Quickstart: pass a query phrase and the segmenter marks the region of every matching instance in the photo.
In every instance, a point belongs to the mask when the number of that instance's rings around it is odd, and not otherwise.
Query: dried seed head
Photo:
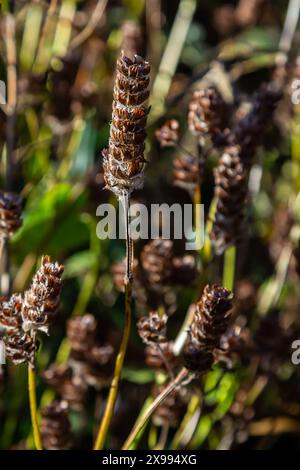
[[[121,48],[127,56],[132,57],[137,54],[140,54],[142,49],[143,41],[142,28],[135,22],[130,20],[126,20],[123,24],[121,28]]]
[[[179,389],[177,390],[173,390],[163,401],[156,409],[152,417],[154,425],[159,426],[169,425],[171,427],[177,427],[183,415],[186,405],[183,395],[183,391]],[[153,398],[157,397],[164,389],[166,385],[155,385],[152,390]]]
[[[213,137],[219,133],[222,123],[224,103],[218,91],[213,87],[208,87],[210,88],[198,90],[194,92],[189,106],[188,122],[190,131],[198,137]]]
[[[39,330],[48,333],[48,329],[55,319],[59,305],[61,288],[61,279],[64,267],[58,263],[52,263],[49,256],[43,256],[40,269],[34,275],[30,289],[25,292],[22,312],[23,326],[24,331],[35,330]]]
[[[100,346],[96,346],[89,352],[91,353],[85,355],[85,361],[83,369],[83,377],[87,384],[99,390],[103,387],[108,386],[111,382],[113,372],[115,352],[113,346],[110,344],[105,344]]]
[[[34,366],[34,360],[35,354],[38,348],[38,342],[34,336],[33,337],[21,329],[15,329],[13,330],[9,330],[7,334],[4,338],[5,348],[7,357],[11,359],[14,364],[17,365],[22,363],[27,362]]]
[[[216,285],[211,286],[207,285],[204,289],[201,299],[198,303],[190,329],[188,339],[184,349],[184,358],[186,367],[195,372],[204,372],[209,370],[214,361],[213,354],[214,349],[220,346],[221,337],[226,331],[232,306],[232,296],[231,292],[224,288]]]
[[[161,128],[158,128],[155,132],[155,136],[156,138],[159,142],[161,147],[174,147],[178,144],[179,138],[179,124],[177,120],[173,119],[169,120],[167,120]]]
[[[44,379],[48,386],[52,387],[62,400],[66,401],[71,407],[77,410],[82,410],[86,402],[88,390],[88,386],[82,377],[78,375],[74,375],[72,369],[68,364],[64,365],[53,363],[47,370],[42,373]]]
[[[144,163],[145,165],[144,152],[146,133],[145,129],[149,108],[145,103],[149,96],[148,88],[150,67],[149,64],[136,54],[132,61],[122,53],[117,63],[117,73],[114,91],[114,95],[112,121],[110,130],[109,151],[103,150],[103,159],[104,177],[107,188],[114,192],[119,196],[129,194],[134,190],[142,187],[144,179]]]
[[[141,263],[144,270],[147,276],[149,283],[153,286],[157,286],[166,284],[170,281],[172,274],[172,261],[171,254],[172,256],[173,243],[169,240],[155,239],[144,246],[141,255]]]
[[[17,329],[21,328],[22,322],[21,310],[22,310],[23,299],[21,294],[13,294],[8,301],[5,297],[0,298],[0,327],[4,328],[5,331],[8,331],[12,329]]]
[[[232,245],[239,239],[243,220],[243,214],[247,192],[247,173],[240,157],[240,146],[232,146],[226,148],[215,171],[215,195],[217,202],[215,218],[211,235],[216,254],[222,254],[228,246]]]
[[[80,354],[91,349],[96,343],[97,323],[95,317],[89,314],[82,315],[84,316],[74,318],[69,320],[67,324],[67,337],[71,345],[71,349],[75,354],[78,353]]]
[[[189,192],[193,193],[197,185],[203,178],[204,168],[203,161],[198,160],[196,156],[184,154],[176,157],[173,161],[173,171],[174,185],[182,188]]]
[[[1,191],[0,194],[0,237],[10,238],[18,229],[22,224],[21,216],[22,210],[22,198],[17,194],[11,192],[7,192]]]
[[[137,324],[139,334],[144,343],[148,344],[151,343],[158,343],[166,341],[166,330],[167,322],[168,318],[166,314],[161,316],[156,312],[150,312],[148,316],[145,316],[140,319]]]
[[[246,116],[237,122],[233,130],[233,138],[235,143],[241,146],[241,151],[240,156],[245,166],[249,168],[252,164],[254,159],[257,147],[260,145],[266,127],[281,97],[281,92],[276,88],[268,86],[262,86],[253,98],[252,108]]]
[[[114,353],[114,348],[109,344],[100,345],[97,338],[97,323],[94,317],[90,313],[83,316],[69,320],[67,327],[67,337],[71,344],[70,363],[76,375],[79,375],[89,385],[99,388],[107,384],[110,379],[112,371],[112,365]]]
[[[73,448],[74,441],[68,416],[68,404],[64,401],[53,401],[52,403],[43,409],[41,413],[42,417],[41,422],[41,434],[43,445],[46,450],[67,450]]]

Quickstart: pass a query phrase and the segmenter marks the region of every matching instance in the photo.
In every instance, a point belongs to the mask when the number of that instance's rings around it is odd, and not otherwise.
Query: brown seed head
[[[150,66],[146,61],[137,55],[131,60],[122,53],[117,63],[117,72],[114,90],[114,95],[112,121],[110,130],[109,151],[103,150],[103,158],[104,178],[106,183],[106,187],[120,196],[125,194],[129,194],[134,190],[142,187],[144,178],[144,163],[145,165],[144,152],[146,133],[145,129],[149,108],[145,103],[149,96],[148,90]]]
[[[10,358],[15,365],[18,365],[22,363],[27,362],[33,366],[35,354],[38,348],[38,342],[35,337],[33,337],[21,329],[16,329],[12,330],[9,330],[7,334],[4,338],[5,348],[7,357]]]
[[[213,87],[199,90],[194,92],[189,106],[188,122],[190,131],[198,137],[213,137],[219,133],[222,123],[223,111],[224,103],[218,91]]]
[[[64,268],[63,266],[56,262],[52,263],[49,256],[43,256],[40,269],[38,270],[33,278],[30,289],[25,292],[22,312],[23,326],[24,331],[35,330],[39,330],[48,333],[48,329],[55,319],[58,309],[60,300],[61,284],[61,279]]]
[[[167,322],[168,318],[166,314],[160,316],[157,312],[153,312],[148,313],[150,314],[141,318],[140,319],[137,324],[139,334],[141,338],[146,344],[153,343],[158,343],[166,341],[166,330]]]
[[[252,105],[252,108],[247,115],[237,122],[233,130],[233,139],[236,144],[240,145],[241,150],[240,155],[244,164],[248,169],[252,164],[256,151],[262,140],[265,129],[281,97],[281,92],[276,88],[263,85],[258,91],[254,97]]]
[[[64,401],[54,401],[49,405],[42,409],[41,416],[42,414],[41,425],[41,435],[43,444],[46,450],[67,450],[72,448],[74,441],[68,416],[68,404]]]
[[[142,267],[146,274],[149,282],[152,286],[156,286],[166,284],[170,281],[172,274],[172,261],[171,256],[173,247],[173,243],[169,240],[155,239],[144,246],[141,255],[141,261]]]
[[[52,387],[62,400],[66,401],[70,407],[79,410],[83,409],[87,398],[88,386],[81,376],[73,374],[72,368],[67,364],[59,364],[53,363],[47,370],[42,373],[44,379],[48,386]]]
[[[232,146],[226,148],[215,171],[215,195],[217,202],[215,218],[211,235],[216,254],[222,254],[228,246],[232,245],[239,239],[243,221],[243,214],[247,192],[247,172],[240,158],[240,146]]]
[[[4,330],[8,331],[12,329],[17,329],[21,328],[22,322],[21,310],[22,310],[23,299],[21,294],[13,294],[9,299],[3,298],[5,297],[0,298],[0,327],[4,328]]]
[[[182,188],[189,192],[193,193],[198,183],[202,180],[203,176],[203,162],[198,160],[196,156],[183,154],[176,157],[173,161],[173,171],[174,185]]]
[[[232,306],[232,296],[231,292],[224,288],[216,285],[211,286],[207,285],[204,289],[202,296],[197,306],[189,332],[189,336],[184,349],[184,358],[186,367],[195,372],[204,372],[210,369],[214,359],[213,354],[214,349],[220,346],[221,337],[225,332],[228,326],[229,317]]]
[[[179,124],[177,120],[173,119],[169,120],[167,120],[161,128],[158,128],[155,132],[155,136],[156,138],[159,142],[161,147],[174,147],[178,144],[179,138]]]

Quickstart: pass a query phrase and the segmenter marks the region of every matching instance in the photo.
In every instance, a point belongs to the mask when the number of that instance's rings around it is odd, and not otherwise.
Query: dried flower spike
[[[214,224],[211,235],[216,254],[221,255],[227,247],[233,244],[239,239],[243,220],[243,212],[245,204],[245,200],[247,195],[247,173],[240,157],[240,146],[230,146],[225,149],[217,167],[215,173],[215,196],[217,200],[217,205]]]
[[[5,348],[7,357],[10,358],[15,365],[18,365],[22,363],[27,362],[34,366],[34,360],[35,354],[38,348],[38,342],[35,337],[33,337],[21,329],[13,329],[15,330],[10,330],[4,338]]]
[[[161,316],[156,312],[150,312],[148,316],[144,316],[139,320],[137,325],[139,334],[143,341],[147,344],[158,343],[166,341],[166,329],[168,317],[165,313]]]
[[[54,401],[42,410],[41,428],[41,432],[43,444],[46,450],[67,450],[73,448],[73,438],[70,423],[67,412],[68,408],[67,402],[63,401]]]
[[[161,128],[158,128],[155,132],[155,136],[156,138],[159,142],[161,147],[174,147],[178,144],[179,138],[179,124],[177,120],[173,119],[169,120],[167,120]]]
[[[13,329],[17,329],[21,328],[22,322],[21,310],[22,310],[23,299],[21,294],[13,294],[9,299],[3,298],[5,297],[0,298],[0,326],[6,331]]]
[[[141,254],[141,263],[149,281],[152,286],[156,286],[166,284],[170,281],[172,274],[172,261],[171,256],[173,247],[173,243],[169,240],[155,239],[144,246],[143,250]]]
[[[224,288],[216,285],[211,286],[207,285],[204,289],[201,299],[198,303],[190,329],[188,339],[184,349],[184,359],[187,368],[195,372],[204,372],[209,370],[214,360],[213,353],[214,349],[219,347],[221,338],[227,329],[230,313],[232,306],[232,296],[231,292]]]
[[[266,126],[281,97],[281,92],[276,88],[268,86],[262,86],[253,98],[252,108],[248,114],[237,123],[233,130],[233,139],[236,144],[240,145],[241,149],[240,155],[244,165],[248,168],[252,165],[255,155],[257,147],[260,145]]]
[[[117,73],[114,91],[112,122],[110,130],[109,151],[103,150],[103,158],[104,178],[106,183],[106,187],[117,194],[118,196],[130,194],[133,190],[142,188],[144,179],[144,163],[145,165],[144,153],[146,134],[145,128],[149,109],[145,103],[149,96],[148,88],[150,67],[148,62],[136,55],[132,60],[127,57],[122,53],[117,63]]]
[[[77,410],[83,409],[87,399],[88,386],[82,377],[78,375],[74,375],[71,367],[67,363],[66,365],[53,363],[42,375],[48,386],[52,387],[62,400],[66,401],[69,405],[71,407]]]
[[[39,330],[48,333],[49,326],[55,318],[59,306],[61,287],[61,279],[64,267],[58,263],[52,263],[49,256],[43,256],[40,269],[38,270],[33,278],[30,289],[25,292],[22,312],[23,326],[24,331],[35,330]]]
[[[197,185],[202,180],[203,176],[203,165],[199,163],[198,157],[191,155],[183,154],[176,157],[173,161],[173,171],[174,185],[182,188],[189,192],[193,193]]]
[[[71,344],[70,364],[75,374],[80,376],[87,384],[99,389],[109,381],[112,373],[112,362],[114,355],[114,348],[109,344],[99,345],[97,338],[97,323],[95,318],[89,314],[69,320],[67,328],[67,337]]]
[[[205,89],[197,90],[194,92],[189,106],[188,121],[190,131],[199,138],[212,137],[212,138],[220,132],[222,122],[224,103],[218,91],[213,86]]]
[[[72,351],[79,353],[85,352],[90,350],[95,344],[96,340],[97,324],[96,320],[94,316],[90,314],[86,314],[82,316],[75,318],[69,320],[67,326],[67,337],[71,345]]]
[[[11,237],[18,229],[22,224],[21,216],[22,210],[22,198],[17,194],[11,192],[7,192],[1,191],[0,194],[0,236],[7,238]]]

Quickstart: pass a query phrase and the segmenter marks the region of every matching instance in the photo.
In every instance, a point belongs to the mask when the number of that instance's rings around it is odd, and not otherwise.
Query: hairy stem
[[[36,388],[36,380],[35,369],[28,363],[28,384],[29,396],[30,408],[32,427],[35,446],[37,450],[43,450],[42,445],[41,438],[38,425],[37,411]]]

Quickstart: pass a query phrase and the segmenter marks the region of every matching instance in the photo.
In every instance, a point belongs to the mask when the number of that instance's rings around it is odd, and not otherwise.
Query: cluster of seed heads
[[[35,353],[38,348],[38,342],[36,339],[36,331],[42,331],[48,333],[49,327],[55,319],[58,310],[61,287],[61,278],[63,271],[63,266],[57,263],[52,263],[49,256],[43,256],[40,268],[33,278],[31,286],[24,294],[14,294],[8,299],[2,298],[0,302],[0,326],[4,332],[4,340],[6,347],[6,354],[15,364],[19,364],[23,362],[29,362],[33,367]]]

